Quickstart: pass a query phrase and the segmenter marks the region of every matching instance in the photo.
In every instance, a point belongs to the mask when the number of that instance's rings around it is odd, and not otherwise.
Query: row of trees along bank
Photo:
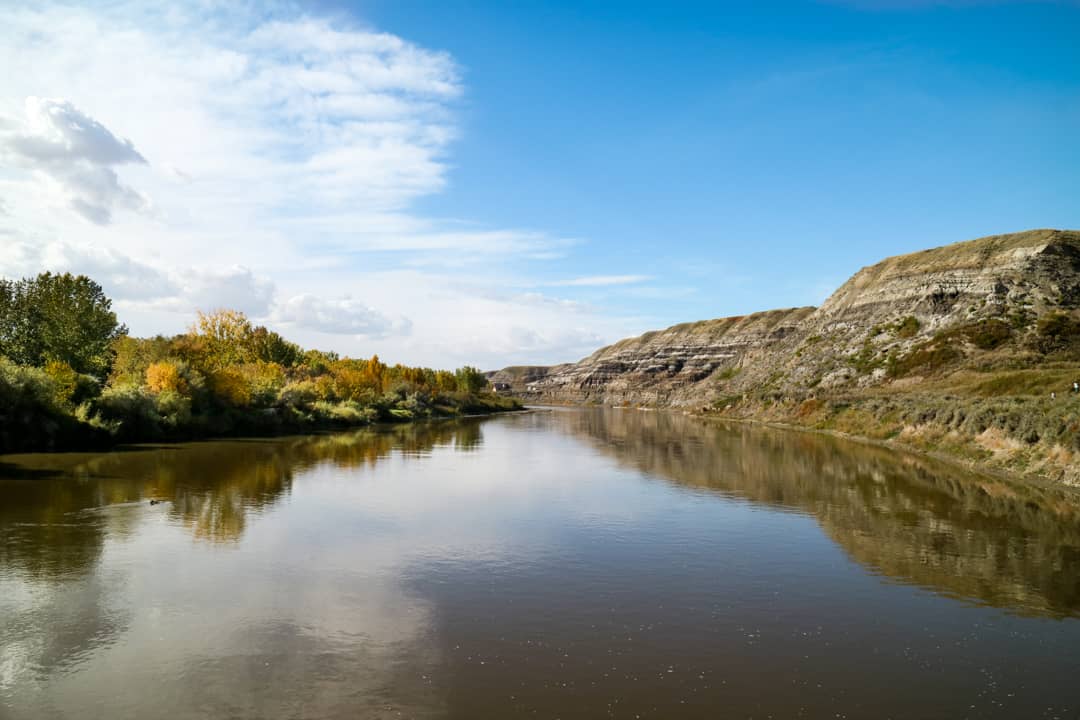
[[[256,434],[349,426],[515,409],[517,402],[491,394],[485,375],[471,366],[452,371],[384,364],[379,358],[353,359],[326,352],[305,349],[230,309],[200,315],[188,332],[171,337],[133,338],[119,321],[101,287],[89,277],[47,273],[19,281],[0,280],[0,452],[96,447],[116,442],[176,440],[227,434]]]

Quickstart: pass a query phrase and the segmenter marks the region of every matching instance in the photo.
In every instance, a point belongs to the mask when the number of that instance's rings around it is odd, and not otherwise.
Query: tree
[[[197,320],[190,332],[201,352],[203,363],[210,369],[219,369],[254,361],[257,359],[253,350],[254,327],[242,312],[222,309],[211,313],[198,313]]]
[[[284,339],[281,335],[262,326],[258,326],[252,331],[251,342],[255,356],[259,361],[278,364],[284,367],[292,367],[300,363],[304,357],[304,351],[300,346]]]
[[[488,381],[486,377],[482,372],[475,368],[470,366],[464,366],[455,372],[458,391],[472,394],[480,392],[488,386]]]
[[[64,362],[78,373],[86,373],[102,380],[108,373],[113,359],[112,344],[116,339],[126,334],[127,328],[118,322],[109,299],[97,283],[83,275],[43,273],[34,278],[25,278],[18,281],[0,280],[0,353],[19,364],[41,367],[50,361]]]

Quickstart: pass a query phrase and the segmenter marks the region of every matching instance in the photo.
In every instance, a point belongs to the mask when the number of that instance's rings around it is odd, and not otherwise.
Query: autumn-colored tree
[[[207,369],[216,370],[257,360],[254,350],[254,328],[248,319],[242,312],[222,309],[209,313],[199,312],[195,323],[188,333],[196,340],[193,349],[199,353],[201,362]]]
[[[116,339],[111,348],[114,358],[112,369],[108,381],[110,385],[131,384],[140,384],[144,382],[147,369],[151,363],[163,361],[178,354],[176,343],[173,339],[160,336],[149,338],[136,338],[125,335]]]
[[[153,392],[158,393],[169,391],[175,392],[181,395],[188,395],[190,391],[189,385],[183,374],[181,366],[176,362],[169,360],[151,363],[147,368],[145,374],[145,381],[147,388]]]
[[[331,367],[330,372],[333,379],[332,388],[332,394],[336,399],[358,401],[366,392],[373,390],[369,379],[362,366],[355,361],[345,360],[335,362]]]
[[[251,389],[243,371],[237,365],[218,369],[209,376],[211,390],[214,396],[228,405],[236,407],[247,407],[251,405],[252,397]]]
[[[52,380],[56,389],[56,401],[61,405],[69,403],[77,391],[79,384],[79,375],[68,363],[58,360],[49,360],[44,367],[44,371]]]
[[[251,402],[258,406],[266,406],[272,404],[276,400],[281,389],[285,386],[287,378],[285,370],[280,364],[269,362],[258,361],[240,366],[239,370],[243,376],[248,387]]]
[[[441,392],[454,392],[457,388],[457,378],[453,372],[442,370],[438,370],[435,375],[435,385],[437,390]]]
[[[363,371],[365,380],[371,389],[378,393],[382,393],[386,387],[387,366],[381,362],[376,353],[365,365]]]

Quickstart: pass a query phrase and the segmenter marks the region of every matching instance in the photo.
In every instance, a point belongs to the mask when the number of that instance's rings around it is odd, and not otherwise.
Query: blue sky
[[[208,3],[204,12],[149,13],[138,4],[55,6],[18,13],[2,43],[26,69],[0,83],[11,161],[0,182],[14,252],[0,272],[17,275],[43,265],[98,273],[138,332],[176,331],[207,303],[236,305],[306,344],[436,365],[569,361],[622,336],[685,321],[819,302],[854,271],[883,257],[979,236],[1039,227],[1080,227],[1080,5],[1073,3],[888,2],[756,3],[447,3],[370,0],[233,9]],[[130,141],[144,160],[92,165],[100,155],[77,155],[53,125],[58,115],[100,125],[102,146]],[[28,151],[27,137],[63,142],[79,172]],[[138,89],[151,80],[188,101],[165,113],[169,99]],[[206,63],[185,64],[157,48],[163,38]],[[114,173],[116,182],[87,188],[86,168]],[[26,209],[47,185],[55,200]],[[91,36],[90,62],[72,60]],[[136,61],[144,81],[122,70]]]
[[[664,320],[680,320],[817,302],[824,287],[885,256],[983,235],[1035,227],[1080,225],[1080,12],[1076,5],[907,3],[834,3],[509,3],[458,3],[370,2],[351,6],[378,25],[451,52],[465,67],[464,127],[447,191],[428,200],[426,211],[489,218],[492,222],[543,227],[561,235],[589,239],[575,259],[583,273],[656,274],[671,289],[693,289]]]

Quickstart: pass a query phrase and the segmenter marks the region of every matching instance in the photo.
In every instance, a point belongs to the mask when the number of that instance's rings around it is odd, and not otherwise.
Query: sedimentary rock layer
[[[952,328],[975,327],[979,322],[995,321],[1018,337],[1031,332],[1037,318],[1054,310],[1073,311],[1080,306],[1080,231],[1036,230],[1015,234],[991,236],[888,259],[857,272],[819,308],[805,307],[682,324],[615,343],[576,363],[547,367],[514,367],[493,373],[490,377],[524,398],[557,402],[686,406],[720,402],[752,392],[785,394],[850,387],[859,388],[914,379],[891,376],[887,369]],[[968,341],[958,335],[950,352],[961,355],[974,350]]]

